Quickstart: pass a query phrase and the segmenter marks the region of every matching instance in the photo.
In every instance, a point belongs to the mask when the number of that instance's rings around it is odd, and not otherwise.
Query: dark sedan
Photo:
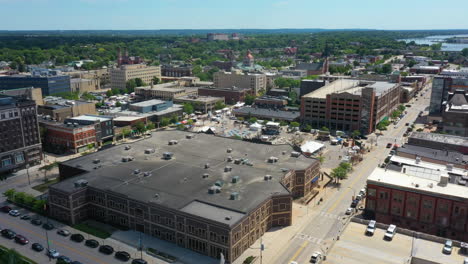
[[[32,249],[38,252],[40,252],[44,250],[44,248],[41,244],[37,243],[33,243],[31,247]]]
[[[25,237],[21,235],[16,235],[15,238],[15,242],[22,245],[25,245],[29,243],[29,240]]]
[[[84,236],[80,234],[72,234],[70,237],[71,240],[75,242],[80,243],[84,240]]]
[[[115,253],[115,258],[120,259],[118,260],[124,261],[124,262],[129,260],[131,257],[129,253],[124,251],[119,251]]]
[[[107,255],[111,255],[114,251],[113,247],[112,247],[108,245],[103,245],[99,247],[99,252],[100,252]]]

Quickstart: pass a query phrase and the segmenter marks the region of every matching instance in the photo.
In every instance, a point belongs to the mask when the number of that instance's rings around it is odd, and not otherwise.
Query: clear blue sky
[[[327,0],[323,1],[313,0],[0,0],[1,30],[92,29],[211,29],[236,28],[355,28],[396,29],[468,29],[468,0]]]

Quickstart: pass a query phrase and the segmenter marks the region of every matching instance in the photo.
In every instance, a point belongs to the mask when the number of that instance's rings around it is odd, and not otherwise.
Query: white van
[[[393,238],[396,232],[396,225],[390,225],[387,230],[384,236],[384,239],[391,241]]]
[[[375,232],[376,226],[376,222],[375,220],[371,220],[367,226],[366,231],[366,235],[372,236]]]

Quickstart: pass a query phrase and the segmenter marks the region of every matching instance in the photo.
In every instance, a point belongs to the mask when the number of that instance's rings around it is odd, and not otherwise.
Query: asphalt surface
[[[384,135],[377,137],[377,146],[373,146],[372,152],[366,155],[363,162],[356,166],[348,179],[341,182],[340,188],[330,189],[328,197],[333,198],[324,201],[321,206],[316,209],[312,212],[309,220],[296,234],[281,251],[275,253],[276,255],[274,263],[281,264],[289,263],[293,261],[300,263],[309,263],[311,255],[316,251],[327,252],[333,245],[349,217],[344,212],[349,208],[353,196],[358,193],[360,189],[364,188],[366,183],[366,179],[377,166],[383,162],[390,152],[390,148],[386,148],[387,143],[398,144],[403,144],[406,140],[403,135],[407,128],[404,123],[413,123],[418,116],[420,111],[425,111],[429,104],[430,92],[430,84],[424,89],[425,97],[418,97],[417,101],[413,99],[412,107],[406,109],[407,113],[397,125],[390,125]]]

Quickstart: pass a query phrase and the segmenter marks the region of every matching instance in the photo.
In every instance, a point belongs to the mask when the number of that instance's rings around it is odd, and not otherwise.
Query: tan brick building
[[[261,90],[262,91],[266,92],[267,84],[267,76],[262,73],[243,73],[239,71],[235,71],[229,72],[219,71],[221,72],[216,72],[213,76],[214,83],[214,87],[219,88],[230,88],[234,86],[241,88],[249,88],[253,90],[255,94],[259,94]]]
[[[157,78],[161,79],[161,66],[148,66],[144,64],[134,64],[132,65],[123,65],[119,67],[110,70],[110,74],[111,88],[122,89],[126,89],[126,82],[129,80],[138,78],[142,79],[144,83],[151,84],[153,77],[157,77]]]

